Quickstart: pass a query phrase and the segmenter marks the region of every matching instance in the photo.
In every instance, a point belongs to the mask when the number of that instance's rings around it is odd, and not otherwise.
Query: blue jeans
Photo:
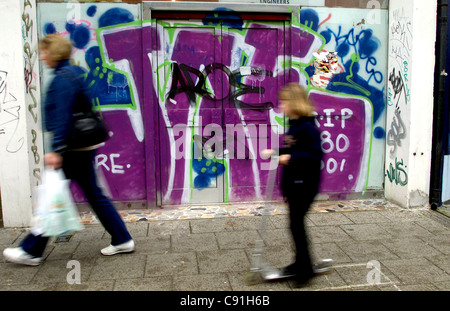
[[[127,242],[132,239],[121,217],[109,199],[105,196],[97,184],[96,175],[94,167],[94,163],[95,151],[68,151],[63,156],[63,170],[67,179],[70,179],[78,183],[89,203],[107,232],[111,235],[111,245],[118,245]],[[49,239],[49,237],[37,236],[30,233],[21,241],[20,246],[25,251],[31,255],[37,257],[41,258]]]

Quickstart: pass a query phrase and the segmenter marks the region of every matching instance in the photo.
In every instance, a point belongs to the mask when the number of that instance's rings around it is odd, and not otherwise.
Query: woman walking
[[[308,282],[314,275],[304,224],[304,218],[319,190],[320,176],[320,166],[323,153],[321,147],[320,134],[314,123],[314,106],[309,100],[303,87],[297,84],[291,83],[282,89],[279,95],[280,102],[279,107],[289,118],[289,129],[284,138],[284,144],[279,153],[279,164],[283,166],[282,188],[283,194],[289,204],[290,218],[290,228],[296,249],[295,262],[281,270],[282,278],[293,278],[299,286]],[[266,156],[274,153],[274,150],[266,150]]]
[[[51,133],[52,140],[51,145],[52,151],[47,150],[45,156],[45,163],[47,167],[55,169],[62,168],[66,178],[77,182],[102,225],[111,236],[111,244],[107,247],[102,249],[101,253],[106,256],[122,253],[127,253],[135,251],[135,244],[119,214],[111,202],[102,192],[97,183],[94,164],[95,151],[100,145],[91,146],[75,150],[70,148],[68,141],[73,122],[73,110],[79,96],[87,96],[90,100],[89,90],[84,81],[85,72],[81,67],[69,65],[72,46],[70,41],[59,35],[51,34],[42,39],[39,45],[40,59],[46,63],[48,67],[53,68],[55,76],[50,84],[46,97],[44,107],[44,124],[47,131]],[[30,233],[21,242],[19,247],[5,249],[3,253],[5,258],[9,261],[27,265],[39,265],[42,261],[42,255],[50,238]]]

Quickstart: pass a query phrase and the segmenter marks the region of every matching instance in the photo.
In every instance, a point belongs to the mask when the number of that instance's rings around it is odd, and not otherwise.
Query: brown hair
[[[59,62],[63,60],[70,59],[72,48],[72,43],[67,39],[60,35],[54,34],[49,34],[44,37],[39,43],[39,49],[46,50],[48,51],[51,59],[55,62]]]
[[[308,98],[305,88],[295,83],[290,83],[282,89],[279,94],[279,99],[287,102],[293,114],[297,115],[299,117],[309,116],[313,116],[315,109],[313,104]]]

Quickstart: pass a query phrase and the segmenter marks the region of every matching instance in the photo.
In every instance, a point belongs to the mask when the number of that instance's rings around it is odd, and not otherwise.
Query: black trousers
[[[287,192],[287,200],[290,212],[290,228],[296,250],[295,261],[291,267],[295,271],[297,276],[296,279],[301,282],[308,280],[313,274],[312,263],[309,251],[309,246],[305,229],[305,217],[317,193],[317,186],[305,185],[293,185]]]

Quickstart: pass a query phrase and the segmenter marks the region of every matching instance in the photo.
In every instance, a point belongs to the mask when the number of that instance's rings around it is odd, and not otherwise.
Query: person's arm
[[[75,94],[76,88],[68,78],[61,74],[57,74],[51,84],[48,91],[45,104],[45,124],[46,130],[52,133],[52,144],[51,142],[52,152],[61,153],[65,151],[67,147],[67,142],[70,132],[73,120],[73,106],[75,102]]]

